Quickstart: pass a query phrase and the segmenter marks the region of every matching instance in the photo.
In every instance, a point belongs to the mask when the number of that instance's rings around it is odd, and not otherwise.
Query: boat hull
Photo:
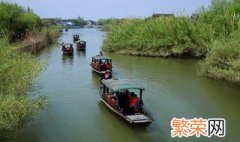
[[[115,109],[109,104],[101,97],[101,100],[110,111],[121,117],[124,121],[133,126],[147,126],[151,124],[152,123],[152,119],[150,118],[146,114],[130,115],[125,115],[121,112]]]
[[[63,52],[63,54],[68,55],[73,55],[73,52]]]
[[[86,50],[86,48],[84,47],[77,47],[77,50]]]
[[[93,71],[101,75],[104,75],[106,71],[100,71],[96,69],[92,66],[92,64],[89,65],[91,66]]]

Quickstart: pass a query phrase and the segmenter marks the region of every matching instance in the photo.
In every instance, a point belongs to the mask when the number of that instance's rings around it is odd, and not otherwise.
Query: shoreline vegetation
[[[47,105],[47,101],[46,97],[42,96],[31,96],[27,93],[32,90],[37,77],[42,69],[44,65],[38,60],[36,55],[31,53],[36,53],[55,41],[60,35],[60,27],[54,25],[48,24],[51,22],[44,21],[29,8],[26,9],[14,3],[0,2],[0,72],[0,141],[8,138],[8,132],[13,131],[25,125],[29,118],[41,110],[45,109]]]
[[[193,18],[181,16],[177,17],[173,16],[167,16],[151,17],[143,19],[134,18],[124,19],[113,19],[103,26],[107,32],[106,37],[103,43],[103,51],[112,52],[120,54],[124,54],[141,56],[164,57],[193,58],[198,58],[202,59],[199,63],[199,73],[203,76],[207,76],[211,78],[224,80],[235,83],[240,83],[240,7],[240,0],[212,0],[211,5],[207,8],[200,9],[197,15]]]

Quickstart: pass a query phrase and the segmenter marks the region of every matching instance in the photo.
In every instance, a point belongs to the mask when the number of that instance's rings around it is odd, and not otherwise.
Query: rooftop
[[[102,84],[109,88],[110,89],[114,91],[119,91],[125,89],[134,89],[143,90],[145,89],[139,86],[127,79],[110,79],[104,80],[105,79],[101,80]]]
[[[98,55],[91,57],[97,60],[107,60],[105,59],[110,60],[111,60],[111,59],[105,56],[101,55]]]

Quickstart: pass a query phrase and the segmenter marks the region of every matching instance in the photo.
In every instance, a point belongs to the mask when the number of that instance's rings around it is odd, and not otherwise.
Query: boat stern
[[[140,124],[139,125],[143,124],[147,124],[147,125],[151,124],[153,120],[148,116],[143,114],[139,114],[135,115],[128,115],[126,116],[131,123],[136,125]]]

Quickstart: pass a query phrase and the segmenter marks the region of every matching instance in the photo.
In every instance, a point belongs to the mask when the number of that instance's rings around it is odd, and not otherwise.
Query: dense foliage
[[[211,25],[214,36],[213,41],[209,44],[210,50],[205,59],[200,64],[200,69],[202,74],[213,78],[226,80],[231,82],[240,83],[240,0],[234,0],[230,1],[222,0],[221,1],[213,0],[212,4],[208,10],[202,11],[199,21],[202,21]]]
[[[114,21],[114,18],[110,18],[106,19],[99,19],[97,22],[98,25],[105,25],[109,24]]]
[[[35,48],[41,49],[46,46],[59,36],[60,30],[58,26],[49,24],[47,21],[43,21],[29,8],[26,9],[14,3],[0,2],[0,135],[0,141],[4,134],[1,132],[15,129],[22,125],[26,120],[36,112],[46,107],[46,99],[43,97],[35,97],[27,95],[27,92],[32,90],[35,80],[35,79],[42,68],[42,65],[35,56],[29,53],[37,49]],[[15,42],[13,41],[22,41],[17,44],[15,43],[10,43],[10,41]],[[27,51],[29,52],[22,52]]]
[[[220,40],[216,40],[212,43],[211,48],[205,60],[200,63],[201,68],[201,73],[215,79],[223,79],[231,82],[240,83],[240,36],[240,32],[235,32],[237,33],[232,33],[228,38]]]
[[[119,53],[135,55],[173,57],[171,56],[179,57],[206,57],[200,64],[200,69],[202,74],[213,78],[222,79],[234,82],[240,82],[239,66],[240,60],[240,45],[239,41],[240,29],[240,0],[212,0],[211,5],[207,8],[202,8],[199,12],[198,16],[194,19],[186,17],[164,17],[141,19],[130,19],[114,20],[111,24],[107,25],[110,27],[103,45],[103,49],[107,51]]]
[[[41,64],[33,56],[28,53],[24,53],[19,51],[17,46],[11,45],[5,40],[1,39],[0,42],[0,101],[0,134],[2,130],[7,130],[15,128],[22,124],[27,118],[33,114],[36,110],[41,109],[45,106],[46,100],[41,97],[39,98],[31,99],[25,93],[31,89],[34,82],[34,79],[38,74],[41,68]]]
[[[183,17],[162,17],[164,18],[144,19],[131,19],[117,20],[111,24],[110,30],[107,34],[106,40],[104,42],[104,49],[108,51],[124,53],[136,55],[155,56],[197,56],[197,57],[205,55],[208,48],[206,42],[210,42],[211,31],[210,31],[208,26],[204,24],[192,21],[187,18]]]
[[[75,25],[78,26],[82,26],[87,24],[87,23],[82,17],[78,17],[75,21]]]
[[[13,40],[20,37],[20,36],[24,36],[27,32],[28,29],[29,31],[40,26],[41,25],[41,21],[39,16],[35,14],[30,10],[26,10],[26,9],[18,5],[13,3],[1,2],[0,3],[0,30],[1,36],[6,35],[8,35],[10,40]]]

